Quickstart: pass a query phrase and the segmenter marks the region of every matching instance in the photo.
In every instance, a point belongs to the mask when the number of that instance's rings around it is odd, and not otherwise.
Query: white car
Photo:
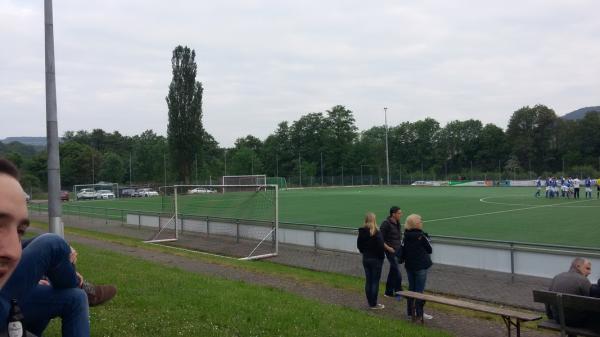
[[[97,193],[94,189],[88,188],[80,190],[76,195],[76,200],[96,199],[97,197]]]
[[[108,190],[101,190],[97,191],[97,199],[113,199],[115,198],[115,194],[112,191]]]
[[[142,188],[144,189],[140,189],[137,191],[140,197],[144,197],[159,196],[159,193],[149,188]]]
[[[216,191],[211,189],[200,187],[196,188],[195,188],[188,191],[188,194],[201,194],[212,193],[216,193]]]

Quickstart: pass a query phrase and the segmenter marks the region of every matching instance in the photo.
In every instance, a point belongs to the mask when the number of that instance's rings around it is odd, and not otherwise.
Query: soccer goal
[[[279,211],[278,206],[278,185],[256,184],[230,185],[176,185],[161,188],[162,204],[162,215],[157,222],[157,229],[152,237],[145,242],[154,243],[179,241],[177,245],[221,255],[234,256],[244,260],[258,259],[276,256],[278,252]]]

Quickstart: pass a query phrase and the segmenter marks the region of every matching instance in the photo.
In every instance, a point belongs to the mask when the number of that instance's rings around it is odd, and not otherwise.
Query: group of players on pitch
[[[541,197],[542,186],[545,186],[545,198],[558,198],[560,197],[569,199],[571,198],[576,199],[580,199],[580,187],[582,183],[578,177],[573,178],[569,177],[568,178],[562,177],[558,178],[551,176],[553,177],[547,177],[545,181],[540,177],[537,178],[536,183],[536,189],[535,197]],[[600,198],[600,179],[596,180],[592,180],[589,176],[582,182],[585,188],[585,199],[592,199],[592,185],[597,185],[597,198]]]

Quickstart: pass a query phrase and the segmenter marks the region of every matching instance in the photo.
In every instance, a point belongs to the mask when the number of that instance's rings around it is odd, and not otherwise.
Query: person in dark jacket
[[[587,279],[591,272],[591,261],[585,258],[577,257],[572,262],[569,271],[558,274],[552,279],[549,291],[575,295],[596,297],[597,288]],[[565,317],[565,321],[567,325],[577,327],[584,327],[600,333],[600,324],[596,313],[589,312],[570,309],[570,310],[565,309],[564,313]],[[559,316],[555,307],[546,306],[546,312],[549,317],[559,323]]]
[[[403,246],[403,257],[409,285],[409,290],[416,292],[423,293],[426,282],[428,269],[432,266],[432,262],[431,258],[432,250],[428,234],[423,231],[423,224],[421,216],[417,214],[412,214],[406,218]],[[407,298],[407,314],[414,320],[430,319],[434,317],[423,312],[424,301]]]
[[[380,279],[384,256],[384,242],[381,233],[377,227],[375,214],[370,212],[366,214],[363,227],[358,229],[357,247],[362,255],[362,260],[366,278],[365,287],[365,291],[369,307],[372,309],[383,309],[385,305],[377,303]]]
[[[402,290],[402,278],[399,267],[399,262],[396,256],[396,251],[401,247],[402,237],[402,233],[400,227],[400,220],[403,214],[401,209],[396,206],[390,207],[389,217],[381,224],[380,228],[385,245],[385,254],[390,266],[385,288],[384,296],[389,297],[397,297],[396,292]]]

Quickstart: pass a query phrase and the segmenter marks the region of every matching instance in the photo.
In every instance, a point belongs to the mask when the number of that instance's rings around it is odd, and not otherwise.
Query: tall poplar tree
[[[202,100],[203,88],[201,83],[196,80],[197,66],[195,62],[195,51],[187,47],[178,46],[173,50],[172,63],[173,76],[166,99],[168,107],[168,115],[169,119],[167,132],[170,163],[177,175],[177,180],[189,183],[194,162],[201,149],[203,132],[202,119]]]

